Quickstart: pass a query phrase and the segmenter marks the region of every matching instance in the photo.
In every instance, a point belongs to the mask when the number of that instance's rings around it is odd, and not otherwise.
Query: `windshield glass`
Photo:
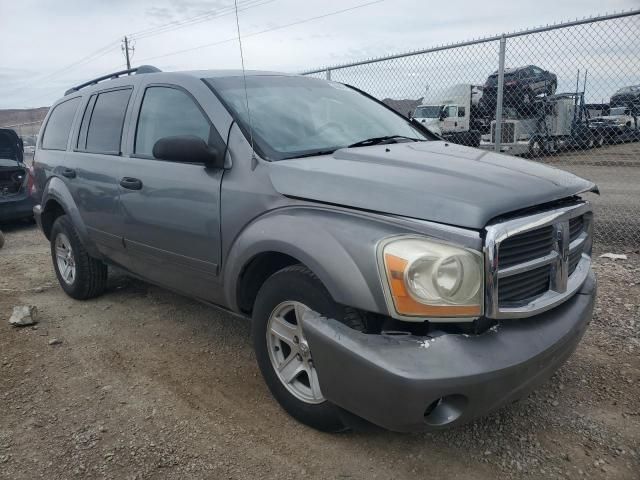
[[[304,77],[274,76],[247,76],[246,81],[250,115],[247,114],[243,77],[227,77],[206,79],[230,110],[245,132],[252,132],[256,150],[262,156],[272,160],[279,160],[307,155],[327,153],[373,137],[402,136],[420,140],[430,139],[407,120],[364,95],[339,83]]]
[[[439,105],[435,106],[420,106],[415,109],[414,117],[419,118],[430,118],[435,119],[439,118],[441,112],[444,106]]]

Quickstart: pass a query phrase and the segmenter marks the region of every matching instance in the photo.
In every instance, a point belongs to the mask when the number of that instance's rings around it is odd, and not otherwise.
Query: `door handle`
[[[61,171],[62,175],[68,178],[72,179],[76,177],[76,172],[74,169],[66,168]]]
[[[141,190],[143,185],[142,181],[136,178],[128,177],[123,177],[120,182],[120,185],[124,188],[131,190]]]

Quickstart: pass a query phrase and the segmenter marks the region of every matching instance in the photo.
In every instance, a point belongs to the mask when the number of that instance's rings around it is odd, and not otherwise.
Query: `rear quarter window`
[[[66,150],[73,121],[80,102],[81,97],[77,97],[63,102],[55,106],[50,115],[46,125],[41,144],[41,149],[58,150]]]

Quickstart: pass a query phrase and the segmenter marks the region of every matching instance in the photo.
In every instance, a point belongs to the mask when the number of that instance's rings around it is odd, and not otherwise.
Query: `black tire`
[[[51,254],[55,272],[61,287],[71,297],[80,300],[84,300],[96,297],[103,293],[106,287],[108,273],[107,266],[102,262],[90,256],[83,245],[77,232],[71,221],[65,214],[56,219],[52,227],[50,238]],[[59,269],[56,253],[56,240],[60,234],[65,235],[70,244],[75,267],[75,275],[71,282],[65,281]]]
[[[539,158],[543,156],[544,150],[542,142],[538,138],[534,138],[530,140],[529,146],[529,150],[528,154],[529,158]]]
[[[321,403],[310,404],[298,399],[285,387],[276,374],[269,355],[267,340],[267,327],[270,316],[276,307],[284,302],[291,301],[299,302],[328,318],[334,318],[359,331],[365,331],[365,324],[360,314],[353,309],[337,304],[316,276],[303,265],[293,265],[280,270],[267,279],[258,293],[253,310],[252,333],[254,347],[259,368],[269,389],[284,410],[297,420],[316,429],[327,432],[339,432],[347,429],[340,416],[340,409],[326,400]]]

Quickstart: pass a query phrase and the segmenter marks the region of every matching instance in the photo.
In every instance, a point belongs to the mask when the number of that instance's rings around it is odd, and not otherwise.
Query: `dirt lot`
[[[273,401],[260,376],[249,345],[249,323],[164,290],[114,275],[107,295],[85,303],[67,298],[56,284],[45,239],[32,225],[5,227],[6,245],[0,252],[0,477],[8,479],[61,478],[280,478],[355,479],[449,478],[468,479],[519,478],[639,478],[640,466],[640,254],[629,251],[628,261],[599,260],[597,266],[601,288],[596,318],[578,351],[551,381],[532,396],[472,425],[437,433],[405,435],[381,431],[326,435],[302,426],[286,415]],[[14,305],[36,304],[41,318],[37,328],[12,328],[7,322]],[[54,337],[63,343],[48,345]]]
[[[540,159],[540,161],[571,172],[594,182],[599,186],[601,195],[590,194],[588,199],[593,202],[597,219],[596,228],[596,239],[606,243],[624,244],[629,246],[640,245],[640,174],[640,141],[622,144],[608,145],[597,149],[563,152],[558,155]]]

